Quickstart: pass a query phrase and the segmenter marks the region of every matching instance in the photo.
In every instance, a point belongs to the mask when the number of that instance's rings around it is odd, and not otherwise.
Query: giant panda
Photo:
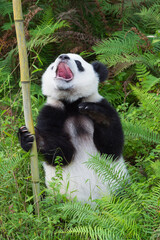
[[[45,173],[45,181],[48,188],[51,180],[55,175],[55,160],[57,156],[62,156],[63,182],[61,192],[64,194],[68,185],[68,195],[71,199],[75,197],[81,201],[87,201],[99,198],[104,194],[109,194],[109,188],[99,180],[95,172],[87,167],[85,163],[91,156],[98,154],[105,154],[113,156],[113,161],[120,161],[123,175],[127,173],[122,154],[124,139],[120,119],[116,111],[98,92],[98,86],[99,82],[103,82],[107,77],[108,72],[106,66],[99,62],[88,63],[80,55],[68,53],[69,54],[62,54],[47,68],[42,77],[42,92],[47,98],[46,102],[39,114],[35,131],[38,150],[44,155],[44,161],[43,165]],[[33,141],[33,137],[29,132],[25,126],[19,129],[19,137],[22,148],[27,152],[31,149]]]

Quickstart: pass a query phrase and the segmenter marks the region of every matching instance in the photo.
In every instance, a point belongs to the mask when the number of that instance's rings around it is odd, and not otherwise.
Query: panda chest
[[[93,139],[94,131],[94,127],[93,123],[88,117],[80,115],[81,116],[73,116],[68,118],[65,123],[64,128],[64,129],[70,137],[70,139],[77,152],[80,151],[86,153],[93,154],[98,151],[96,149]]]

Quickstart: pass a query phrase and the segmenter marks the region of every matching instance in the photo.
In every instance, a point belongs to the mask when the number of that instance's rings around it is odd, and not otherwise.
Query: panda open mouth
[[[60,62],[57,68],[56,74],[56,78],[61,80],[68,81],[72,80],[73,78],[73,74],[71,70],[67,64],[63,62]]]

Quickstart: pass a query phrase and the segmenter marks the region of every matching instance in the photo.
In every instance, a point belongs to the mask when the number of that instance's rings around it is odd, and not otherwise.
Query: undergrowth
[[[0,33],[2,37],[0,41],[0,127],[1,134],[0,143],[0,239],[7,240],[28,239],[32,240],[71,239],[138,240],[160,240],[160,94],[160,62],[159,58],[160,48],[160,35],[159,31],[160,21],[159,1],[144,0],[130,1],[107,1],[103,0],[89,1],[51,0],[47,2],[43,0],[35,1],[31,0],[23,1],[25,31],[27,42],[31,81],[31,97],[34,122],[45,99],[41,92],[40,81],[41,76],[46,67],[60,54],[64,52],[80,53],[89,61],[95,61],[95,57],[109,67],[109,78],[105,83],[100,85],[100,92],[117,110],[121,118],[125,137],[124,155],[129,173],[129,180],[117,179],[117,174],[114,170],[114,166],[110,169],[111,156],[93,156],[86,164],[105,182],[112,176],[118,183],[117,190],[113,192],[112,196],[106,196],[89,204],[77,202],[75,198],[71,201],[67,194],[61,195],[60,191],[62,183],[62,171],[60,158],[56,171],[56,175],[51,184],[51,190],[46,189],[42,164],[43,158],[39,156],[40,179],[41,193],[40,212],[39,217],[35,215],[33,202],[29,155],[21,150],[17,137],[17,127],[24,125],[23,115],[22,98],[19,81],[19,65],[13,20],[12,5],[10,0],[1,0]]]
[[[41,184],[43,198],[40,204],[40,213],[39,217],[34,214],[34,206],[32,201],[31,182],[28,159],[27,155],[23,157],[20,150],[12,159],[7,160],[7,166],[5,165],[6,161],[1,161],[1,170],[0,205],[0,209],[1,213],[0,218],[0,238],[3,239],[158,239],[160,219],[159,212],[159,195],[160,191],[159,178],[159,173],[160,166],[159,162],[154,162],[150,155],[143,163],[147,177],[135,168],[140,168],[140,161],[137,161],[136,167],[128,167],[130,175],[129,179],[117,179],[117,174],[114,169],[116,165],[112,167],[112,173],[110,168],[106,167],[106,157],[100,158],[96,156],[88,161],[88,166],[94,170],[104,182],[110,178],[118,180],[119,190],[114,191],[112,196],[105,196],[98,200],[95,200],[92,205],[85,203],[85,204],[75,201],[68,200],[66,195],[61,195],[60,190],[62,175],[62,170],[59,164],[57,168],[57,173],[49,191]],[[154,154],[157,158],[160,153],[160,146]],[[108,167],[112,160],[109,156],[107,161]],[[43,175],[40,179],[43,180]]]
[[[131,151],[134,159],[134,166],[128,164],[129,175],[128,178],[120,179],[121,173],[114,170],[118,163],[113,164],[111,169],[112,156],[99,156],[91,157],[87,163],[87,166],[95,171],[105,184],[111,179],[115,179],[112,189],[117,189],[112,192],[112,196],[107,195],[98,200],[93,201],[92,204],[76,202],[76,199],[70,201],[67,194],[60,194],[62,175],[61,160],[57,159],[56,175],[50,186],[50,190],[46,189],[44,183],[44,178],[41,160],[39,163],[41,179],[41,192],[40,213],[39,217],[35,215],[31,185],[31,179],[29,158],[29,154],[22,151],[19,146],[14,127],[9,130],[5,124],[1,129],[2,133],[0,161],[1,176],[0,189],[0,238],[3,239],[98,239],[121,239],[158,239],[160,235],[159,225],[160,225],[159,205],[160,187],[159,183],[160,177],[160,166],[159,123],[156,108],[158,101],[155,97],[151,100],[149,94],[144,93],[140,98],[139,109],[132,107],[127,113],[123,108],[119,108],[119,113],[123,116],[122,120],[126,138],[126,145],[124,155],[127,158]],[[142,151],[136,152],[135,157],[133,150],[135,140],[135,149],[138,149],[137,142]],[[152,121],[156,118],[154,129],[154,133],[152,130],[149,119]],[[148,120],[145,125],[146,116],[141,115],[144,111],[148,111]],[[139,97],[139,89],[133,88],[134,93]],[[9,123],[13,119],[5,115],[5,119]],[[135,114],[139,120],[139,125],[135,119]],[[131,149],[126,149],[130,147],[129,141],[132,141]]]

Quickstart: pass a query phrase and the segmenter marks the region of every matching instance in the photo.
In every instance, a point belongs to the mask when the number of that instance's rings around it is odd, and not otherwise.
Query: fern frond
[[[160,51],[160,38],[159,37],[155,37],[153,41],[152,40],[152,44],[154,51],[155,52],[159,53]]]
[[[154,116],[155,118],[160,120],[160,97],[155,95],[150,94],[143,91],[143,90],[132,86],[132,89],[134,93],[138,98],[142,104],[145,109],[151,111],[151,112]]]
[[[160,142],[160,134],[158,134],[152,131],[148,128],[143,125],[143,126],[139,124],[136,124],[136,125],[123,119],[122,122],[123,127],[125,135],[126,136],[137,138],[140,138],[148,142],[159,144]]]
[[[137,78],[144,78],[150,74],[150,70],[149,72],[144,64],[136,64],[136,70]]]
[[[152,90],[150,89],[158,83],[160,83],[160,78],[158,78],[154,76],[151,73],[150,75],[150,71],[148,71],[146,66],[143,64],[136,64],[136,73],[137,77],[140,81],[140,83],[142,86],[143,90],[147,91],[146,92],[150,90]]]
[[[116,36],[109,39],[105,40],[93,47],[93,49],[96,53],[98,56],[99,54],[98,59],[106,63],[110,66],[113,66],[120,62],[131,62],[135,63],[136,58],[136,54],[138,57],[138,50],[139,52],[137,45],[139,41],[139,37],[134,33],[133,32],[129,32],[125,37],[125,32],[123,38],[119,37],[121,36],[117,37]],[[133,54],[134,52],[134,56]]]
[[[9,75],[12,69],[12,63],[14,54],[17,52],[17,48],[14,48],[16,49],[12,49],[6,56],[5,59],[0,58],[2,59],[0,59],[0,64],[1,68],[4,67],[4,70],[8,72]]]
[[[106,39],[101,42],[97,43],[97,45],[93,46],[93,49],[97,55],[98,60],[102,62],[110,67],[114,67],[115,68],[114,72],[116,73],[115,75],[119,74],[122,71],[126,70],[127,68],[131,69],[132,66],[136,64],[144,66],[143,67],[143,69],[139,69],[137,68],[138,73],[139,71],[140,70],[142,75],[144,76],[144,73],[149,74],[149,70],[151,69],[153,74],[159,75],[158,65],[159,63],[159,52],[158,47],[156,49],[154,42],[150,42],[147,37],[135,28],[131,28],[131,30],[129,31],[123,31],[117,32],[114,34],[108,39]],[[156,46],[158,46],[159,45],[157,43]]]
[[[138,11],[139,13],[139,10],[144,3],[144,0],[125,1],[123,3],[121,2],[114,2],[114,4],[113,5],[112,1],[101,0],[101,5],[103,10],[106,14],[111,15],[116,18],[123,22],[123,25],[125,22],[128,26],[129,24],[132,26],[136,25],[139,19],[134,13]],[[145,2],[145,6],[148,7],[152,6],[153,5],[153,1],[151,0],[147,0],[147,2]],[[124,5],[124,10],[123,8]]]
[[[1,174],[0,172],[1,178],[5,179],[6,183],[7,181],[10,177],[12,172],[18,167],[20,166],[18,165],[22,165],[19,163],[22,162],[22,156],[20,156],[19,154],[14,157],[14,155],[11,157],[7,159],[6,159],[4,155],[2,160],[2,156],[1,155],[0,162],[0,166]],[[3,182],[4,184],[4,181],[1,181],[1,183]]]
[[[154,72],[156,72],[155,69],[155,67],[159,61],[159,55],[155,53],[147,52],[146,52],[142,55],[140,55],[138,60],[139,62],[144,64]]]
[[[136,15],[138,15],[143,23],[145,24],[145,26],[148,30],[152,30],[154,33],[158,28],[159,30],[160,20],[160,13],[159,9],[160,7],[160,3],[155,3],[154,5],[149,8],[143,7],[140,12],[141,13],[136,13]]]
[[[160,238],[160,225],[153,233],[150,239],[151,240],[156,240]]]
[[[55,23],[52,22],[54,21],[49,21],[47,27],[46,25],[44,26],[43,24],[39,26],[35,29],[30,32],[32,37],[31,38],[27,46],[30,51],[33,48],[42,47],[50,43],[55,41],[55,37],[53,37],[53,33],[63,27],[68,26],[68,24],[64,21],[59,21]]]
[[[81,239],[86,240],[90,239],[95,240],[99,240],[97,239],[104,240],[108,239],[111,240],[118,240],[122,239],[118,235],[116,236],[113,232],[108,230],[101,227],[83,226],[77,226],[79,227],[72,228],[67,231],[58,231],[58,233],[56,233],[60,236],[64,236],[65,235],[69,237],[69,239]]]
[[[109,186],[113,192],[127,183],[127,174],[124,174],[124,167],[122,162],[113,161],[113,156],[109,155],[104,155],[100,156],[98,153],[96,156],[91,156],[91,157],[86,163],[87,167],[94,170],[99,178],[105,183],[107,183],[106,188],[109,184]]]
[[[145,91],[147,92],[152,89],[152,86],[153,88],[156,84],[160,84],[160,78],[158,78],[150,74],[150,75],[147,76],[146,79],[144,79],[141,83],[142,86]]]
[[[0,11],[2,16],[4,16],[8,14],[11,14],[13,11],[12,6],[12,2],[10,2],[5,0],[1,0],[0,7]]]
[[[103,0],[101,2],[101,4],[103,11],[109,13],[107,14],[112,14],[113,16],[117,16],[119,14],[120,8],[121,7],[120,4],[113,4],[109,2],[111,1],[107,1]]]
[[[122,32],[114,34],[112,38],[104,40],[93,47],[93,49],[98,56],[98,59],[109,66],[115,66],[119,64],[123,64],[124,65],[124,69],[136,63],[141,63],[149,67],[154,71],[155,64],[157,58],[157,62],[159,56],[154,56],[156,55],[148,51],[146,51],[143,55],[140,50],[142,44],[146,44],[146,43],[142,38],[142,37],[137,34],[133,31],[127,32],[122,31]]]
[[[97,208],[86,205],[79,203],[74,203],[63,204],[62,210],[67,218],[75,219],[79,226],[72,228],[65,232],[63,231],[58,231],[58,233],[65,233],[70,236],[74,236],[74,234],[82,237],[89,237],[92,239],[125,239],[126,231],[128,236],[129,237],[136,236],[136,239],[141,239],[138,235],[138,226],[136,226],[136,223],[132,217],[135,216],[130,214],[133,209],[134,208],[130,206],[131,202],[128,205],[126,200],[125,203],[111,202],[108,200],[104,206],[100,205],[101,212],[97,205]],[[104,200],[101,201],[104,203]],[[135,210],[134,213],[135,214]]]

